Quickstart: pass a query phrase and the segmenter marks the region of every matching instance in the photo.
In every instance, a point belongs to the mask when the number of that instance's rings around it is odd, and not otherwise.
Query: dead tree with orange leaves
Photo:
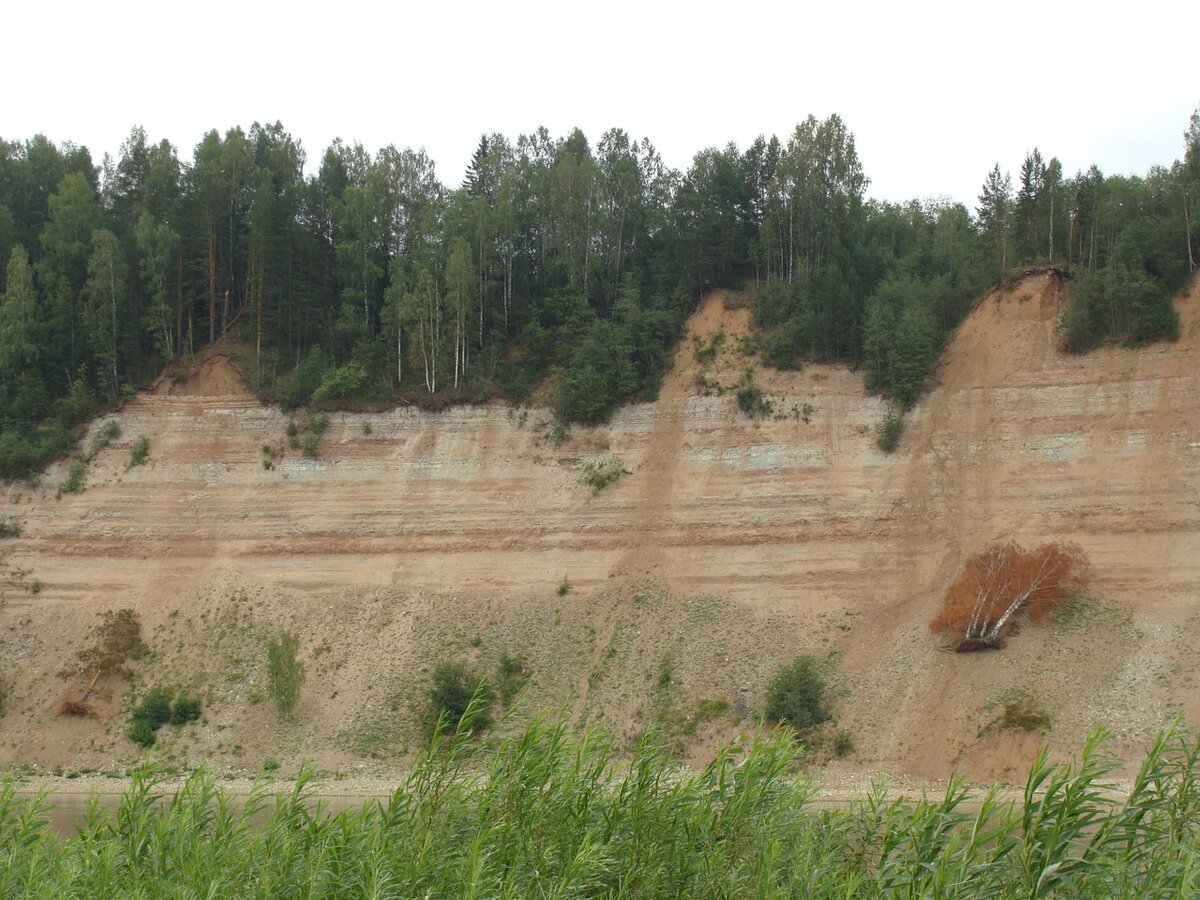
[[[941,612],[928,624],[932,633],[950,632],[953,637],[951,647],[960,652],[1003,647],[1004,637],[1023,614],[1035,622],[1048,620],[1070,592],[1085,585],[1090,577],[1090,566],[1084,552],[1077,545],[1055,542],[1027,551],[1014,542],[993,544],[968,560],[961,575],[946,591]]]

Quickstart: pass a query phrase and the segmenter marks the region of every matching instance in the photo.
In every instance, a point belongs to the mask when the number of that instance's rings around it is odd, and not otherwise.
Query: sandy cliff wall
[[[1195,715],[1196,640],[1200,633],[1200,291],[1180,298],[1181,341],[1067,358],[1054,349],[1061,286],[1045,274],[984,298],[944,354],[934,388],[912,415],[894,456],[877,451],[873,433],[886,407],[845,367],[811,366],[798,374],[756,370],[776,414],[755,422],[736,409],[732,389],[749,363],[735,348],[749,315],[711,294],[694,317],[658,401],[622,409],[604,428],[575,429],[557,445],[544,412],[491,405],[428,413],[405,407],[378,414],[332,414],[316,460],[291,451],[266,470],[262,445],[283,443],[286,416],[249,398],[226,359],[214,354],[181,382],[167,380],[117,414],[123,436],[91,464],[85,493],[54,498],[55,471],[40,489],[10,488],[6,515],[23,523],[23,536],[0,547],[17,573],[1,587],[0,652],[12,686],[0,760],[73,761],[132,751],[118,732],[52,715],[66,684],[53,674],[78,646],[98,610],[133,605],[143,616],[162,676],[200,685],[211,695],[209,722],[177,750],[244,761],[281,741],[261,693],[261,636],[287,626],[302,632],[313,670],[292,749],[337,765],[409,745],[407,728],[432,661],[451,654],[490,666],[501,651],[530,660],[530,703],[567,704],[576,719],[602,718],[621,735],[634,734],[661,706],[655,672],[671,669],[671,702],[682,709],[706,696],[752,711],[771,672],[797,652],[835,652],[841,722],[856,735],[858,765],[936,776],[955,764],[989,778],[1021,764],[1038,740],[978,734],[1002,698],[1024,688],[1054,713],[1050,742],[1065,752],[1096,722],[1107,723],[1130,749],[1179,708]],[[1026,629],[1001,654],[944,654],[924,626],[965,558],[997,538],[1077,541],[1094,560],[1098,601],[1092,613],[1055,629]],[[583,482],[585,464],[611,461],[629,472],[595,495]],[[129,442],[141,434],[151,438],[150,462],[125,472]],[[723,333],[717,358],[702,366],[693,349]],[[739,727],[731,720],[710,725],[709,739]],[[105,714],[115,714],[122,688],[116,685]]]

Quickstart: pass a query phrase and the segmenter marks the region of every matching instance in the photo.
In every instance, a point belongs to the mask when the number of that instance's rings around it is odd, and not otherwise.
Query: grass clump
[[[305,412],[296,417],[289,419],[285,428],[286,445],[293,450],[299,449],[305,458],[317,458],[320,439],[329,427],[329,417],[325,412],[313,413]],[[276,455],[267,448],[271,445],[263,444],[263,451],[273,465]]]
[[[527,663],[523,658],[515,657],[504,651],[500,657],[497,668],[497,693],[502,704],[507,707],[520,691],[528,679]]]
[[[57,495],[79,493],[83,492],[85,477],[85,466],[83,462],[76,460],[71,462],[67,474],[59,485],[57,491]]]
[[[79,457],[84,464],[88,464],[103,450],[121,435],[120,425],[114,421],[110,421],[100,428],[93,437],[86,452]]]
[[[131,445],[129,459],[127,466],[127,470],[141,465],[145,463],[148,457],[150,442],[148,436],[142,435],[135,439]]]
[[[15,538],[20,536],[22,532],[22,528],[19,523],[9,520],[0,520],[0,539],[7,538]]]
[[[839,758],[844,758],[853,752],[855,748],[855,742],[853,737],[849,731],[843,728],[839,728],[834,734],[832,740],[832,746],[835,756]]]
[[[584,467],[584,483],[591,487],[593,495],[597,494],[604,489],[629,472],[615,456],[599,462],[587,462]]]
[[[1049,730],[1052,724],[1049,714],[1039,702],[1026,691],[1018,690],[1007,693],[1000,701],[1000,712],[978,731],[980,736],[994,732],[1035,732],[1042,733]]]
[[[305,668],[298,658],[298,637],[293,632],[284,632],[277,639],[273,638],[268,643],[268,692],[274,701],[279,719],[289,721],[293,718],[294,708],[297,701],[300,689],[305,680]]]
[[[769,720],[790,726],[802,737],[831,718],[826,699],[826,683],[820,662],[812,655],[803,655],[798,657],[775,676],[768,686],[765,713]]]
[[[564,575],[563,579],[557,587],[556,592],[559,597],[565,596],[573,589],[568,577]]]
[[[714,361],[725,340],[725,333],[721,331],[716,331],[707,342],[698,335],[693,335],[693,354],[696,361],[702,365],[706,365]]]

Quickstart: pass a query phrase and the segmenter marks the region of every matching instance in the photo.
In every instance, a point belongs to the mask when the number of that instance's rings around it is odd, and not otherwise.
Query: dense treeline
[[[1170,335],[1176,326],[1167,298],[1194,267],[1199,244],[1192,225],[1200,193],[1200,123],[1193,117],[1183,161],[1140,178],[1105,177],[1094,168],[1069,179],[1035,150],[1024,161],[1016,194],[998,166],[989,175],[975,213],[952,202],[871,202],[852,135],[838,117],[804,120],[789,137],[701,151],[685,174],[667,168],[652,144],[613,128],[593,146],[582,133],[482,137],[458,189],[444,186],[425,152],[388,146],[376,153],[335,140],[312,169],[302,146],[279,123],[205,134],[188,161],[135,127],[115,159],[96,164],[86,149],[45,139],[0,143],[0,383],[0,477],[27,473],[70,443],[74,427],[99,407],[228,333],[243,350],[242,367],[258,392],[287,406],[387,402],[400,395],[443,401],[499,395],[522,399],[541,382],[564,421],[599,421],[624,399],[654,396],[665,355],[702,287],[757,282],[756,313],[765,360],[789,367],[809,358],[863,363],[870,385],[908,406],[921,391],[942,342],[979,290],[1012,265],[1051,260],[1085,273],[1063,333],[1066,346],[1082,351],[1108,338],[1143,340]]]

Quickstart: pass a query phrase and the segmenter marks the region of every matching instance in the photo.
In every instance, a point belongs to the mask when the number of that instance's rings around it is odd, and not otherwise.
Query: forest
[[[869,388],[891,397],[899,414],[918,399],[944,342],[982,290],[1016,266],[1056,264],[1075,278],[1060,337],[1065,349],[1080,353],[1109,341],[1136,343],[1174,337],[1178,326],[1170,301],[1200,259],[1195,217],[1200,208],[1200,109],[1183,134],[1182,159],[1139,176],[1105,175],[1094,166],[1069,177],[1058,159],[1031,149],[1014,179],[997,164],[985,176],[975,208],[942,198],[896,203],[871,200],[853,134],[838,116],[804,119],[789,136],[701,150],[685,173],[669,168],[651,142],[612,128],[593,144],[583,133],[482,136],[455,188],[443,183],[425,151],[387,146],[372,155],[359,144],[334,140],[313,167],[300,143],[278,123],[208,132],[185,160],[174,146],[135,127],[114,158],[40,135],[0,145],[0,478],[27,476],[73,444],[80,424],[146,384],[173,360],[184,366],[202,347],[224,338],[255,392],[286,407],[348,408],[407,402],[436,406],[495,398],[550,403],[564,422],[601,422],[623,401],[653,398],[672,343],[707,286],[753,286],[758,349],[767,365],[798,368],[806,361],[843,361],[863,368]]]

